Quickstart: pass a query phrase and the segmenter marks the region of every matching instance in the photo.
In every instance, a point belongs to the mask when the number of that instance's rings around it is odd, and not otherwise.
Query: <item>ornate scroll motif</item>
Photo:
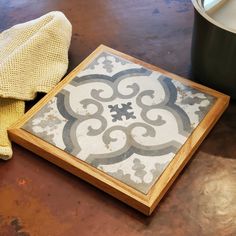
[[[142,192],[147,193],[153,184],[163,171],[210,108],[214,102],[214,98],[208,95],[188,87],[161,74],[142,67],[111,54],[103,52],[82,71],[68,84],[37,114],[24,126],[25,129],[95,167]]]

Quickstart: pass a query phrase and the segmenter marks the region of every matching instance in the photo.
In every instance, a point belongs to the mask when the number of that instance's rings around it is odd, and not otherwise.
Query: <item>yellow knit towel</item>
[[[25,23],[16,25],[0,34],[0,158],[5,159],[9,159],[12,155],[10,142],[7,137],[6,129],[24,113],[24,105],[22,101],[15,100],[30,100],[35,98],[37,92],[47,92],[54,87],[57,82],[63,77],[67,70],[68,66],[68,51],[70,43],[72,27],[70,23],[63,13],[59,12],[51,12],[41,17]]]
[[[1,99],[0,97],[0,158],[5,160],[9,159],[12,155],[12,151],[11,144],[8,138],[7,133],[7,128],[24,114],[24,105],[25,105],[24,101],[12,99]]]

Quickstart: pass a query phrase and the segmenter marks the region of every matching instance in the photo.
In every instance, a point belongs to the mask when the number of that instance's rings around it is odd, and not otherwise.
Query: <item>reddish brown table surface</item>
[[[12,160],[5,162],[0,160],[0,235],[15,235],[20,236],[37,235],[42,236],[107,235],[111,236],[136,235],[192,236],[205,235],[219,236],[224,235],[236,235],[236,104],[232,102],[227,110],[200,147],[154,212],[150,217],[145,216],[103,192],[19,146],[13,145],[14,155]],[[0,0],[0,31],[18,23],[30,20],[52,10],[62,10],[73,24],[73,34],[70,52],[69,72],[95,49],[100,44],[104,44],[143,60],[185,77],[190,78],[190,54],[193,19],[193,8],[190,0],[73,0],[68,1],[58,0]]]

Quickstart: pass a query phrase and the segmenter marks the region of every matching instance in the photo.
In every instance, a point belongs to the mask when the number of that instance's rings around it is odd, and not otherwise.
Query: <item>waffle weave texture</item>
[[[63,13],[55,11],[34,20],[24,23],[16,25],[9,29],[4,31],[0,35],[0,158],[6,160],[12,157],[11,143],[8,139],[7,132],[7,128],[11,125],[24,114],[24,101],[35,99],[37,92],[42,92],[47,93],[59,82],[66,72],[68,67],[68,50],[70,45],[72,30],[71,24]]]

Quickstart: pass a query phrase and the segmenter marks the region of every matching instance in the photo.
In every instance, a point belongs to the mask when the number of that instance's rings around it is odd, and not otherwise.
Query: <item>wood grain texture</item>
[[[15,124],[9,129],[9,135],[11,140],[23,146],[41,156],[47,160],[55,164],[81,178],[138,210],[147,215],[151,214],[159,202],[171,185],[180,172],[189,160],[200,144],[214,125],[229,104],[229,97],[223,94],[191,81],[185,79],[154,66],[102,45],[101,45],[78,66],[63,80],[50,92],[30,110]],[[74,78],[76,74],[80,71],[94,59],[96,55],[103,51],[107,51],[141,65],[152,70],[161,72],[163,74],[186,85],[211,95],[217,98],[216,102],[208,113],[194,131],[156,182],[148,193],[147,195],[143,194],[99,170],[72,156],[42,140],[27,132],[20,128],[38,111],[70,81]]]

